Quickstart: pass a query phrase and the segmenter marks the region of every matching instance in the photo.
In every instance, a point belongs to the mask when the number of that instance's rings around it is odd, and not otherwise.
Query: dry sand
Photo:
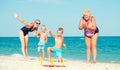
[[[0,70],[120,70],[120,63],[99,63],[93,64],[91,63],[87,64],[84,62],[80,61],[66,60],[65,60],[64,64],[65,62],[65,67],[45,67],[40,65],[40,62],[38,58],[31,58],[30,60],[26,61],[21,57],[17,57],[9,56],[11,57],[7,56],[0,56]],[[49,63],[46,59],[43,63],[43,65],[48,65]],[[61,65],[61,63],[56,62],[53,64],[57,65]]]

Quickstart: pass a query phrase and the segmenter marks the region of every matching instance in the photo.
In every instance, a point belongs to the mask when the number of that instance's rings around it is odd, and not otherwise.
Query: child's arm
[[[34,32],[34,36],[37,36],[37,32],[38,33],[36,29]]]
[[[36,37],[40,37],[40,32],[37,32],[37,30],[34,31],[34,36]]]
[[[66,50],[67,48],[65,43],[64,42],[63,40],[63,46],[64,48],[62,49]]]
[[[51,36],[51,37],[55,38],[55,36],[49,29],[48,31]]]
[[[66,47],[66,44],[64,42],[64,37],[63,39],[63,46]]]
[[[64,37],[63,40],[63,46],[64,48],[62,49],[66,50],[67,48],[65,43],[64,42]]]
[[[45,43],[46,42],[47,44],[48,39],[48,35],[46,35]]]
[[[30,23],[25,21],[25,20],[19,17],[17,13],[14,13],[14,17],[20,21],[22,23],[29,27],[32,27],[34,25]]]

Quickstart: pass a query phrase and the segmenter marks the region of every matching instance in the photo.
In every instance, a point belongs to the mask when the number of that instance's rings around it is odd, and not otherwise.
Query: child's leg
[[[62,62],[62,50],[58,49],[56,50],[56,54],[58,57],[58,62]]]
[[[38,58],[41,59],[41,52],[40,49],[42,48],[38,46],[38,53],[40,57]]]
[[[42,56],[41,56],[44,61],[44,48],[42,51]]]
[[[41,53],[39,49],[38,52],[38,53],[40,57],[39,57],[41,60]]]
[[[40,50],[38,50],[38,54],[40,55]]]
[[[62,58],[60,57],[58,57],[58,62],[62,62]]]
[[[55,50],[51,47],[48,47],[47,51],[48,53],[48,61],[50,61],[51,56],[51,52]]]

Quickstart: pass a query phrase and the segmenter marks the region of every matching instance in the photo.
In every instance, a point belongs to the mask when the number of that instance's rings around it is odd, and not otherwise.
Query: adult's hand
[[[18,16],[18,15],[15,11],[14,16],[16,19]]]

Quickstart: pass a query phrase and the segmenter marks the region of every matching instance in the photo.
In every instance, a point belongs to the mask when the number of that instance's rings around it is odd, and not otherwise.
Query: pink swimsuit
[[[85,28],[84,31],[85,36],[92,37],[94,35],[95,31],[96,30],[92,30]],[[91,27],[93,25],[91,21],[89,21],[88,26]]]

